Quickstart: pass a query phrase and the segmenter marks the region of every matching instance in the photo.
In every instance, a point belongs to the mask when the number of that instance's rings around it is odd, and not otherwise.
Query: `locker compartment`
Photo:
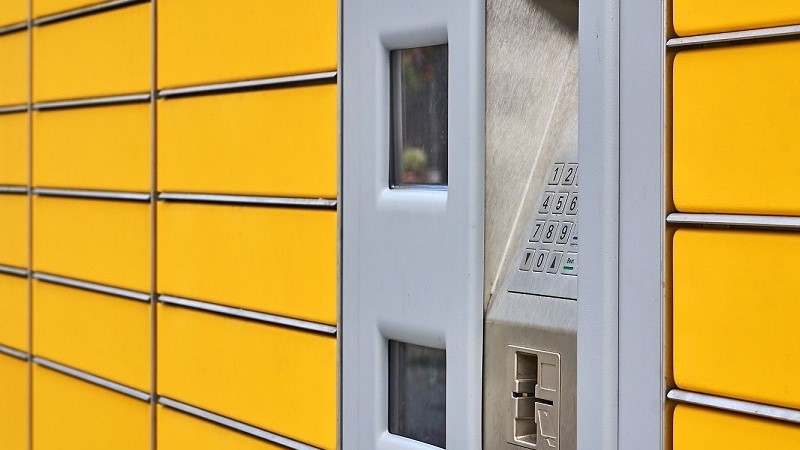
[[[673,345],[675,383],[683,389],[800,409],[800,332],[800,304],[797,300],[800,289],[800,280],[796,273],[796,255],[800,253],[800,233],[683,229],[676,232],[674,238]]]
[[[13,275],[0,274],[0,344],[20,350],[26,351],[28,347],[28,283],[27,278]]]
[[[34,270],[103,284],[146,292],[150,290],[150,217],[148,204],[138,202],[57,198],[36,196],[33,201],[34,225],[33,230]]]
[[[332,323],[336,322],[336,212],[327,210],[158,202],[158,293],[185,297],[308,320]]]
[[[151,72],[150,53],[150,2],[34,28],[33,63],[33,93],[35,101],[42,101],[149,92]]]
[[[34,364],[33,371],[33,450],[99,450],[104,449],[127,450],[140,450],[149,448],[150,436],[150,423],[149,403],[89,383]]]
[[[0,66],[0,106],[26,104],[28,96],[28,68],[27,58],[28,48],[27,43],[28,39],[27,32],[21,31],[0,36],[0,61],[4,62]]]
[[[158,449],[163,450],[182,450],[186,449],[201,450],[235,449],[240,450],[279,450],[283,448],[246,435],[198,418],[160,406],[158,406]]]
[[[115,297],[33,280],[33,342],[35,354],[108,379],[145,391],[150,391],[150,305],[143,302]]]
[[[674,413],[673,428],[674,450],[740,450],[763,449],[793,449],[800,448],[800,427],[794,424],[734,413],[686,405],[677,405]]]
[[[28,266],[28,243],[27,233],[28,213],[27,196],[18,194],[0,194],[0,239],[0,264],[8,265],[23,268]]]
[[[0,353],[0,441],[4,450],[27,450],[28,432],[28,373],[27,362],[4,354]]]
[[[159,101],[159,189],[163,191],[228,193],[299,197],[336,197],[337,175],[337,103],[336,84],[175,99]]]
[[[298,0],[290,2],[275,0],[241,0],[234,5],[214,0],[172,0],[158,2],[158,83],[161,88],[335,70],[337,63],[337,2],[333,0]]]
[[[799,24],[800,20],[800,11],[797,6],[796,0],[765,0],[757,2],[745,2],[734,0],[673,0],[673,20],[676,33],[681,36],[772,27]]]
[[[0,9],[0,27],[26,22],[28,11],[28,0],[4,0],[3,4],[3,8]]]
[[[158,385],[160,394],[294,439],[325,448],[334,448],[336,436],[336,338],[177,307],[158,305]]]
[[[763,214],[800,214],[800,185],[795,181],[800,164],[800,155],[796,150],[800,134],[796,118],[800,113],[800,40],[682,51],[676,55],[674,64],[673,127],[674,201],[679,211]]]
[[[51,187],[127,191],[150,191],[150,109],[149,104],[134,104],[35,112],[33,118],[34,142],[34,185],[40,187]]]
[[[26,185],[28,178],[27,160],[28,156],[27,131],[27,113],[22,113],[4,114],[0,114],[0,162],[0,185]]]
[[[34,17],[38,18],[44,16],[63,12],[85,7],[107,2],[109,0],[32,0],[33,12]]]

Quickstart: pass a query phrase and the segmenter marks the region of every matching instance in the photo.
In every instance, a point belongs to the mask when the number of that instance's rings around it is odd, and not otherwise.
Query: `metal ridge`
[[[32,191],[34,195],[60,197],[96,199],[135,201],[150,201],[150,193],[126,192],[95,190],[73,189],[45,188],[34,188]]]
[[[150,100],[150,93],[143,94],[132,94],[108,96],[65,100],[40,102],[32,104],[33,110],[49,110],[70,108],[115,105],[122,104],[146,102]]]
[[[158,301],[168,305],[178,306],[240,318],[256,321],[269,324],[289,327],[331,335],[337,334],[337,327],[330,325],[288,317],[270,314],[206,302],[167,295],[162,294],[158,296]]]
[[[53,23],[81,17],[133,5],[141,3],[149,3],[151,0],[112,0],[106,2],[78,8],[58,13],[43,16],[33,20],[35,26],[45,25]]]
[[[25,361],[29,361],[29,353],[0,344],[0,354],[2,354],[16,358]]]
[[[140,301],[146,303],[150,301],[150,295],[136,291],[94,283],[46,273],[38,272],[33,272],[33,278],[37,280],[51,283],[69,287],[77,288],[94,292]]]
[[[224,83],[217,83],[183,87],[163,89],[159,91],[159,98],[217,93],[232,91],[252,90],[280,86],[313,83],[334,82],[337,77],[337,71],[329,71],[325,72],[320,72],[287,76],[266,78]]]
[[[800,217],[784,216],[748,215],[726,214],[674,213],[672,213],[667,216],[666,222],[671,224],[700,225],[727,227],[760,228],[783,229],[800,229]]]
[[[107,379],[49,360],[35,355],[32,360],[38,365],[89,383],[112,390],[119,393],[147,402],[149,402],[151,398],[150,394],[141,391]]]
[[[22,104],[24,105],[16,105],[4,106],[0,107],[0,114],[7,114],[14,113],[25,112],[29,109],[27,104]]]
[[[676,389],[672,389],[667,393],[667,398],[682,403],[697,405],[771,419],[800,424],[800,411],[788,408],[729,398],[712,395],[693,392]]]
[[[11,266],[0,264],[0,273],[25,277],[29,274],[28,269]]]
[[[729,42],[745,41],[772,38],[787,37],[800,35],[800,25],[793,25],[789,26],[784,26],[738,31],[726,32],[684,37],[680,37],[669,39],[666,43],[667,48],[672,48]]]
[[[236,204],[298,207],[317,208],[335,208],[338,202],[334,199],[278,197],[264,196],[236,195],[216,194],[177,193],[165,192],[159,194],[158,199],[166,201]]]

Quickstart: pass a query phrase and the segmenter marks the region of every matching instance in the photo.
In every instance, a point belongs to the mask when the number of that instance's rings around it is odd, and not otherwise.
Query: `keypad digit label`
[[[556,242],[558,244],[566,244],[569,238],[573,223],[569,222],[562,222],[559,228],[558,234]]]
[[[576,215],[578,210],[578,193],[574,191],[569,197],[567,201],[566,212],[567,215]]]
[[[545,227],[545,220],[537,220],[534,225],[534,228],[532,236],[529,239],[530,242],[538,242],[542,235]]]
[[[541,214],[547,214],[549,211],[553,202],[553,199],[556,192],[548,191],[545,192],[538,212]]]
[[[558,185],[561,180],[565,167],[565,163],[556,163],[553,168],[548,183],[550,185]]]
[[[532,270],[535,272],[542,272],[544,269],[548,261],[548,257],[549,251],[545,250],[539,250],[536,255],[534,264]]]
[[[572,185],[577,175],[577,164],[567,164],[565,171],[565,175],[562,181],[562,185]]]
[[[562,214],[567,204],[568,198],[569,193],[563,192],[558,194],[556,198],[552,213],[555,214]]]
[[[551,243],[553,242],[558,231],[558,227],[559,223],[558,221],[548,221],[544,231],[544,235],[541,242],[547,243]]]

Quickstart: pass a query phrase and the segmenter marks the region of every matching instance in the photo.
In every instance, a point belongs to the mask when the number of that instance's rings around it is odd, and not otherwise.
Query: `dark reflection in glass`
[[[391,51],[392,130],[390,187],[416,186],[446,186],[448,181],[448,45],[439,45]]]
[[[396,341],[389,341],[389,432],[433,445],[445,449],[446,439],[446,350],[430,348]]]

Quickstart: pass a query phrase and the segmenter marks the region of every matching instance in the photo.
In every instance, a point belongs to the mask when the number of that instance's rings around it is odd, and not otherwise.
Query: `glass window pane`
[[[448,135],[448,45],[438,45],[392,51],[391,55],[392,129],[390,180],[390,187],[425,186],[442,186],[447,186]]]
[[[445,449],[446,437],[446,350],[430,348],[396,341],[389,341],[389,432],[440,447]]]

